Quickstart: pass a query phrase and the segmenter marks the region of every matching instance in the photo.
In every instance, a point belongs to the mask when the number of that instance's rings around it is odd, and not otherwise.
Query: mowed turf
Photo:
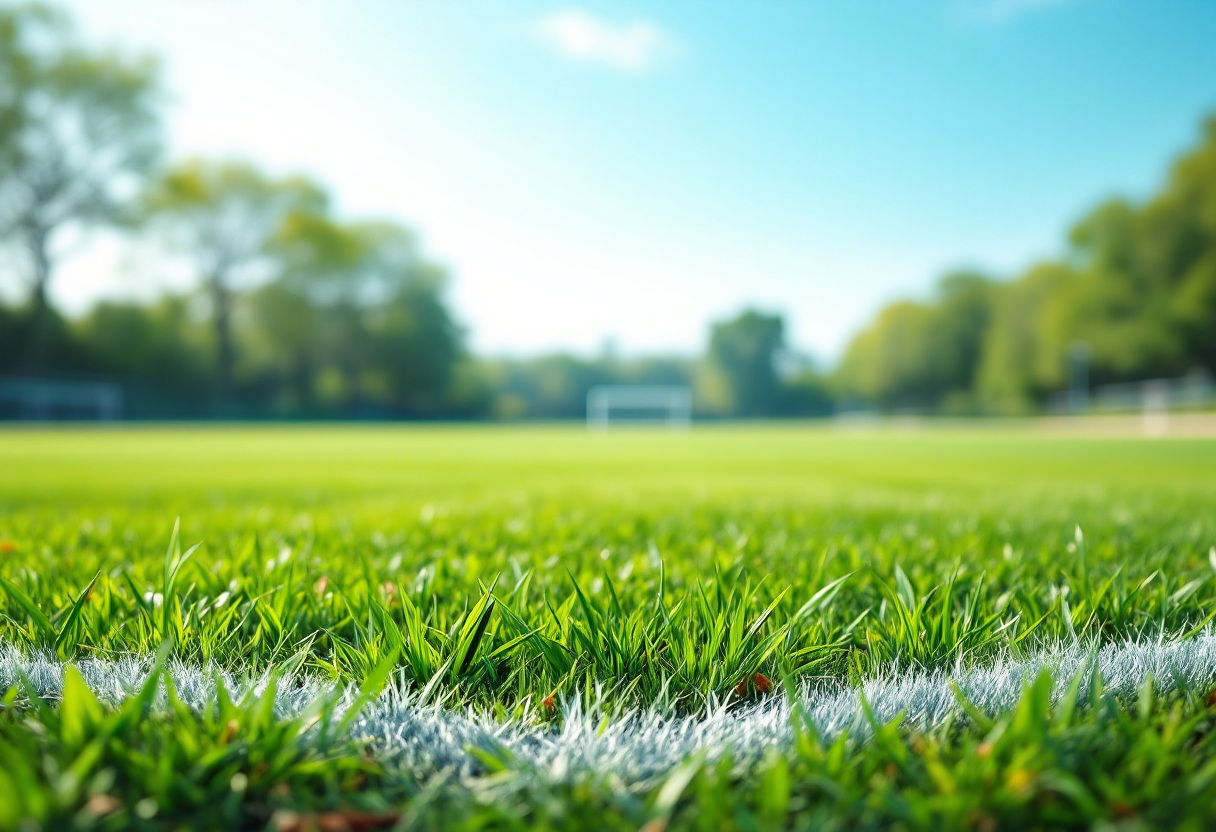
[[[858,430],[794,425],[591,433],[572,427],[235,427],[0,431],[0,642],[65,660],[153,654],[167,643],[180,661],[254,674],[281,666],[350,686],[379,683],[377,668],[445,703],[561,729],[564,703],[696,713],[709,698],[738,708],[781,694],[781,684],[816,676],[849,685],[896,668],[928,670],[977,665],[1059,643],[1107,644],[1195,635],[1216,613],[1216,440],[1056,437],[1031,427]],[[505,763],[497,776],[437,785],[434,772],[400,771],[332,737],[327,744],[264,716],[254,700],[234,706],[230,718],[145,704],[154,719],[84,705],[37,708],[16,686],[0,721],[1,754],[26,766],[8,777],[16,809],[0,818],[119,825],[348,823],[353,806],[394,824],[637,828],[641,823],[748,828],[819,825],[995,828],[1004,824],[1076,827],[1098,822],[1209,824],[1216,764],[1203,690],[1156,695],[1151,683],[1137,704],[1092,698],[1062,715],[1043,690],[1029,692],[1017,713],[920,735],[891,724],[866,743],[804,737],[754,770],[694,759],[671,779],[637,788],[525,778]],[[202,737],[195,752],[166,755],[154,750],[191,731]],[[93,747],[68,783],[62,772]],[[507,774],[524,778],[499,793]]]
[[[314,427],[302,426],[0,430],[0,493],[9,505],[126,507],[136,500],[186,508],[196,498],[266,501],[273,506],[441,500],[468,506],[485,498],[578,497],[650,498],[666,495],[679,502],[770,497],[788,504],[907,496],[919,502],[938,494],[966,492],[968,509],[978,498],[1051,491],[1068,502],[1109,493],[1214,493],[1210,475],[1216,462],[1216,441],[1205,439],[1152,440],[1051,434],[1028,422],[1020,427],[963,426],[874,430],[801,425],[706,427],[691,431],[639,430],[590,433],[578,426],[496,427]]]

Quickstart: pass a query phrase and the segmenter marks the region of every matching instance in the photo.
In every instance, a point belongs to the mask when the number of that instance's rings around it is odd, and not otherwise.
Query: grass
[[[695,715],[711,700],[743,709],[809,677],[852,686],[893,669],[948,670],[1023,655],[1053,643],[1113,644],[1140,637],[1188,638],[1216,617],[1216,440],[1072,439],[1010,428],[867,432],[755,426],[591,436],[576,428],[233,428],[0,431],[0,643],[66,660],[155,654],[167,642],[179,662],[251,674],[288,671],[350,689],[376,682],[378,667],[452,710],[467,709],[559,730],[572,702],[588,709],[642,708]],[[483,775],[467,779],[395,766],[334,733],[268,711],[261,693],[212,712],[149,696],[103,706],[75,683],[54,708],[16,684],[0,717],[0,759],[23,761],[0,775],[0,803],[22,808],[0,816],[0,829],[34,818],[47,826],[357,828],[359,823],[427,827],[783,828],[788,826],[947,828],[1081,827],[1096,823],[1210,827],[1216,767],[1206,692],[1147,682],[1138,699],[1099,695],[1067,713],[1031,684],[1015,711],[924,730],[884,723],[866,743],[801,733],[796,744],[750,766],[692,757],[661,780],[624,787],[602,778],[563,780],[530,776],[510,761],[482,760]]]

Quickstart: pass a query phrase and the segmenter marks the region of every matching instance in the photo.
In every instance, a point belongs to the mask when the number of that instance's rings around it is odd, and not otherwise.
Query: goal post
[[[614,424],[651,425],[664,425],[673,429],[685,429],[691,424],[692,394],[690,387],[675,385],[599,385],[590,389],[587,395],[586,414],[588,429],[605,430]]]

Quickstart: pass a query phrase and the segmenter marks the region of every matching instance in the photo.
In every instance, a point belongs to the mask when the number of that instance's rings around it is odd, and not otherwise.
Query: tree
[[[1017,280],[995,287],[990,321],[981,350],[981,360],[976,379],[977,394],[983,410],[996,413],[1029,413],[1049,391],[1061,389],[1067,382],[1066,354],[1076,338],[1070,332],[1069,298],[1077,279],[1076,272],[1068,266],[1053,262],[1046,262],[1033,267]]]
[[[370,357],[370,340],[363,314],[365,305],[383,300],[385,294],[376,284],[383,279],[386,251],[377,251],[368,229],[344,223],[318,212],[297,212],[288,216],[276,241],[276,246],[284,264],[283,278],[284,288],[297,295],[316,312],[314,338],[324,359],[336,366],[343,380],[345,408],[352,415],[359,410],[361,399],[361,372]]]
[[[369,310],[369,322],[377,364],[383,368],[388,380],[393,403],[402,410],[418,415],[441,413],[446,406],[455,367],[463,356],[462,333],[443,302],[442,293],[447,278],[443,271],[429,264],[419,264],[397,285],[392,296],[383,303]]]
[[[320,365],[321,348],[317,338],[319,313],[307,297],[283,279],[277,279],[250,294],[248,301],[252,314],[245,343],[266,356],[264,363],[278,379],[275,385],[281,388],[278,404],[298,413],[309,413],[315,408],[314,381]]]
[[[26,115],[26,99],[35,71],[35,62],[29,42],[31,30],[55,24],[55,18],[45,9],[29,6],[14,8],[0,8],[0,181],[10,176],[17,157],[17,136]]]
[[[1118,379],[1180,374],[1198,365],[1216,371],[1216,119],[1207,120],[1200,143],[1176,161],[1163,188],[1142,206],[1114,200],[1086,217],[1071,233],[1075,259],[1083,264],[1086,277],[1085,294],[1079,297],[1078,323],[1086,340],[1092,340],[1096,370]]]
[[[76,334],[88,347],[86,369],[127,380],[127,399],[147,415],[175,415],[202,416],[208,412],[207,357],[201,342],[206,330],[189,316],[189,297],[166,296],[151,304],[103,301],[75,324]]]
[[[441,407],[456,365],[462,356],[461,333],[441,299],[446,275],[418,255],[414,237],[408,230],[389,222],[340,222],[324,214],[306,211],[289,214],[274,244],[283,268],[280,278],[258,295],[263,320],[285,338],[280,344],[295,355],[297,367],[334,368],[340,376],[345,410],[352,415],[377,402],[397,412],[436,413]],[[306,309],[312,327],[309,339],[267,304],[272,297],[297,309]]]
[[[889,305],[880,311],[873,322],[855,337],[848,346],[835,375],[838,389],[847,397],[858,398],[883,407],[927,407],[934,403],[938,390],[932,371],[932,342],[934,322],[934,309],[927,304],[905,301]]]
[[[710,363],[721,373],[725,383],[732,413],[739,416],[752,417],[770,415],[776,406],[780,385],[777,362],[785,347],[783,318],[779,315],[753,310],[747,310],[732,319],[715,323],[711,327],[709,350]]]
[[[158,68],[147,58],[130,59],[114,53],[93,53],[75,45],[62,21],[47,15],[7,13],[0,26],[4,38],[16,46],[17,57],[9,56],[0,66],[9,75],[0,81],[9,112],[4,116],[8,157],[0,182],[0,237],[19,248],[29,273],[30,293],[31,359],[36,365],[41,359],[48,287],[54,271],[55,243],[62,230],[74,225],[83,228],[120,221],[125,202],[158,159],[160,148]]]
[[[884,407],[969,410],[974,406],[971,395],[982,359],[982,350],[991,317],[994,282],[974,272],[956,272],[941,279],[933,303],[903,302],[892,304],[881,311],[874,322],[851,342],[837,372],[837,384],[845,394],[857,396]]]
[[[836,374],[841,390],[885,406],[947,407],[969,395],[972,403],[990,411],[1027,412],[1068,383],[1068,355],[1081,343],[1089,356],[1090,378],[1097,383],[1178,376],[1198,368],[1216,372],[1216,118],[1207,120],[1200,143],[1176,161],[1162,189],[1144,204],[1113,198],[1096,207],[1073,226],[1065,258],[1037,264],[1008,283],[995,284],[977,275],[948,276],[931,304],[901,303],[886,307],[851,343]]]
[[[321,188],[303,177],[271,178],[248,163],[195,161],[180,163],[156,178],[142,197],[142,215],[175,249],[190,258],[210,300],[216,352],[216,388],[221,401],[231,396],[235,355],[232,330],[234,284],[243,279],[248,281],[270,272],[270,242],[276,238],[286,217],[295,212],[321,212],[327,199]]]
[[[935,380],[943,400],[950,397],[965,397],[973,390],[982,358],[983,343],[991,322],[995,282],[983,274],[971,271],[959,271],[947,275],[938,282],[939,309],[934,333],[935,351]]]
[[[1216,374],[1216,115],[1208,119],[1204,128],[1204,140],[1196,150],[1184,156],[1175,166],[1166,190],[1149,210],[1154,223],[1158,214],[1186,217],[1186,222],[1173,223],[1178,230],[1171,235],[1173,267],[1177,275],[1171,306],[1171,316],[1182,338],[1188,360]]]

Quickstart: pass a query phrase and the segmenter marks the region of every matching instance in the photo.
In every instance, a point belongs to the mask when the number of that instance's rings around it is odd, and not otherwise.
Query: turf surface
[[[709,703],[743,713],[812,680],[855,689],[885,673],[964,673],[1063,644],[1071,649],[1201,637],[1216,608],[1216,441],[1056,437],[1033,430],[963,428],[866,432],[791,426],[589,435],[574,428],[196,428],[0,432],[0,644],[49,661],[149,657],[170,642],[175,662],[259,678],[275,671],[370,697],[384,685],[428,696],[447,710],[558,733],[574,713],[696,715]],[[1133,697],[1088,679],[1080,704],[1068,705],[1069,678],[1028,684],[1020,705],[993,715],[959,704],[962,717],[926,727],[875,717],[864,739],[797,729],[793,746],[689,758],[661,776],[626,784],[607,777],[538,775],[523,762],[489,754],[473,777],[393,763],[333,729],[339,711],[286,715],[262,691],[214,708],[178,706],[154,693],[103,706],[65,679],[62,706],[42,704],[32,685],[15,684],[0,719],[0,757],[20,762],[0,772],[0,825],[215,826],[360,828],[359,824],[411,826],[781,828],[786,826],[949,828],[1085,827],[1095,823],[1210,826],[1216,761],[1204,688],[1146,677]]]

